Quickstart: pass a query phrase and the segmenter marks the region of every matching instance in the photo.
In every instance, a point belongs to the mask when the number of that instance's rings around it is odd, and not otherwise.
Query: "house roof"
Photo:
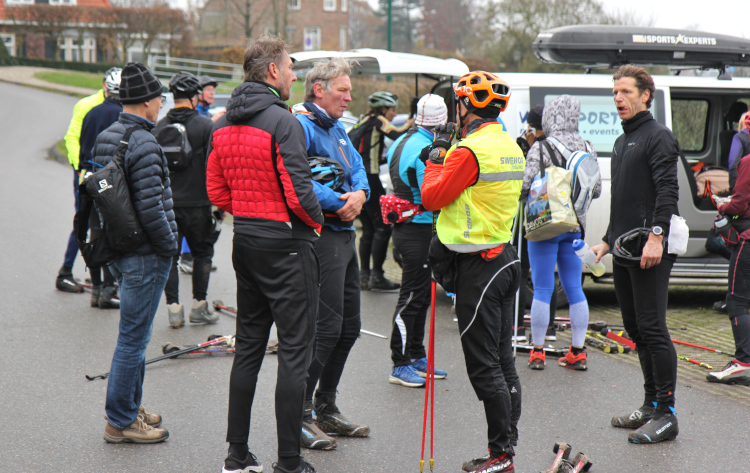
[[[59,8],[67,8],[90,7],[111,8],[112,6],[109,0],[76,0],[77,4],[76,6],[59,6]],[[0,0],[0,20],[7,20],[9,17],[7,10],[17,8],[24,8],[31,5],[16,5],[6,6],[6,0]]]

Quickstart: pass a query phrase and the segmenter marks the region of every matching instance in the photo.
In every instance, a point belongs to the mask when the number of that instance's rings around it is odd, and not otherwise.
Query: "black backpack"
[[[137,126],[133,126],[127,130],[121,139],[114,157],[108,164],[98,171],[88,174],[79,187],[80,204],[74,220],[74,232],[82,255],[88,267],[100,267],[135,249],[149,241],[138,219],[132,203],[124,162],[124,158],[130,137],[134,131],[144,128]],[[92,223],[89,236],[88,224],[91,219]],[[92,209],[96,212],[92,218]]]
[[[187,136],[187,132],[185,124],[179,123],[173,123],[157,129],[154,132],[154,136],[161,147],[166,157],[169,170],[173,172],[178,172],[187,168],[190,163],[192,155],[192,148]]]

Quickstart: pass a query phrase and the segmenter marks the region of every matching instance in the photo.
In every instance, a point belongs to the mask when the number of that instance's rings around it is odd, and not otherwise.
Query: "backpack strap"
[[[564,167],[558,160],[556,154],[548,142],[549,138],[542,141],[542,145],[546,148],[550,156],[550,159],[553,165],[557,167]],[[544,167],[542,161],[540,168]],[[539,155],[542,155],[541,151]],[[543,155],[542,158],[543,161]]]
[[[560,153],[563,157],[566,163],[571,158],[572,152],[560,142],[560,141],[553,137],[547,137],[544,142],[551,142]]]
[[[125,165],[125,154],[127,150],[129,143],[130,138],[133,133],[138,130],[145,129],[142,125],[138,124],[127,129],[126,131],[120,140],[114,156],[113,160],[118,159],[125,175],[129,179],[127,167]]]

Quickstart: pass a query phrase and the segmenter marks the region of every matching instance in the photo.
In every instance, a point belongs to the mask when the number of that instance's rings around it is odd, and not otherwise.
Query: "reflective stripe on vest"
[[[512,224],[515,217],[522,185],[525,163],[522,152],[514,140],[505,132],[500,124],[489,124],[476,131],[449,150],[446,156],[446,163],[450,161],[452,152],[458,147],[471,149],[475,156],[480,169],[477,182],[463,190],[457,198],[441,210],[437,224],[437,231],[440,241],[453,251],[461,253],[469,253],[494,248],[511,240]]]

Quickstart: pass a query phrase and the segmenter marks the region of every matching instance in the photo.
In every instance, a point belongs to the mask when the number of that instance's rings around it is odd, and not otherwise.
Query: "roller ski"
[[[574,473],[587,472],[591,468],[592,463],[588,456],[580,452],[576,454],[572,461],[570,458],[571,446],[563,442],[557,442],[553,447],[553,452],[556,456],[550,468],[541,473]]]
[[[214,300],[212,303],[214,310],[229,315],[233,317],[237,317],[237,309],[233,307],[225,305],[222,300]]]
[[[186,355],[201,354],[235,354],[235,337],[233,336],[228,338],[222,343],[210,346],[198,348],[191,351],[185,352],[186,349],[191,347],[177,345],[170,343],[165,343],[162,347],[162,353],[165,355],[181,351]],[[208,339],[209,341],[220,337],[219,335],[210,335]]]

